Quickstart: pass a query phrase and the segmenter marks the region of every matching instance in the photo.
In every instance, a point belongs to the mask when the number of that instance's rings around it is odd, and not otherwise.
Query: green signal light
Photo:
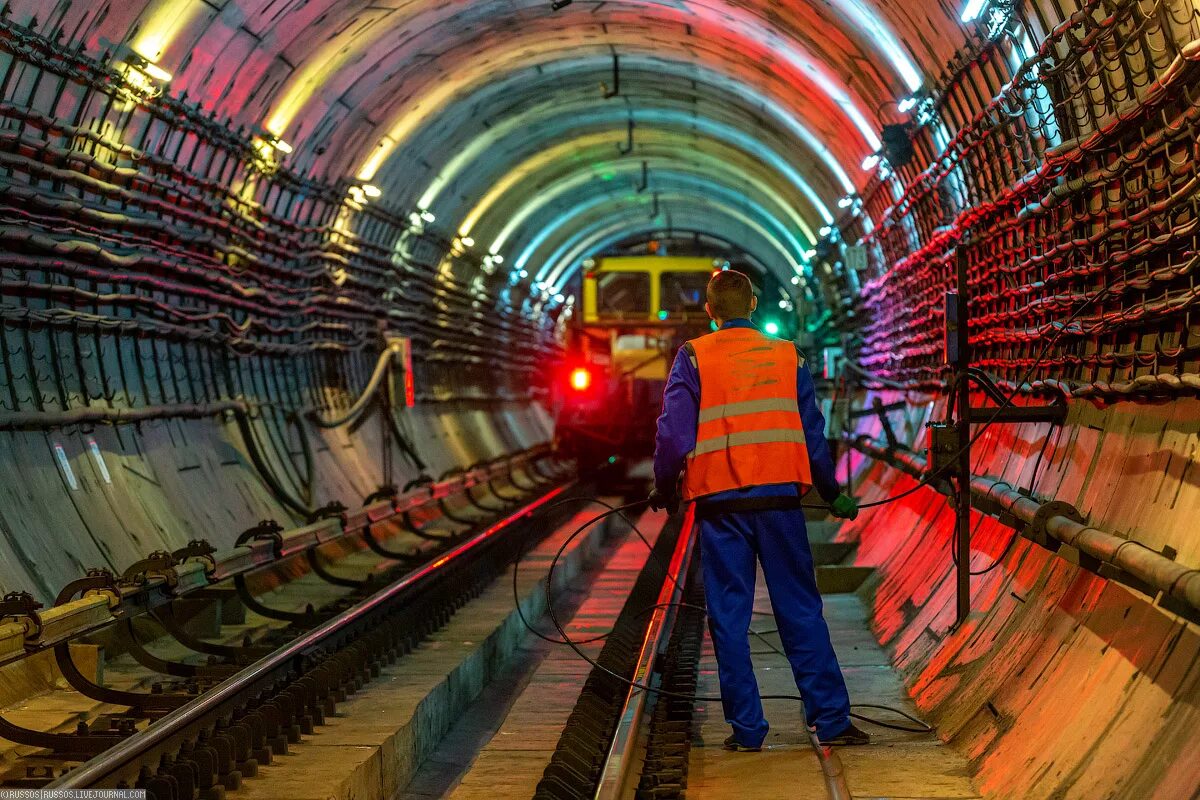
[[[666,310],[660,310],[657,315],[660,321],[666,321],[669,317],[669,312]]]
[[[608,459],[608,463],[611,464],[615,464],[617,460],[617,456],[610,456]]]
[[[780,327],[775,321],[770,321],[765,324],[764,328],[765,332],[769,335],[778,335],[780,331]]]

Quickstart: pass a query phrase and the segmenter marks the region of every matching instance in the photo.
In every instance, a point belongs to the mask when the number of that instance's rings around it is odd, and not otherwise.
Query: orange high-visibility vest
[[[726,328],[693,340],[684,347],[699,372],[700,400],[696,447],[687,457],[683,494],[687,501],[724,491],[753,486],[793,483],[798,484],[802,495],[812,484],[811,468],[797,396],[797,370],[800,358],[792,343],[767,337],[754,328]]]

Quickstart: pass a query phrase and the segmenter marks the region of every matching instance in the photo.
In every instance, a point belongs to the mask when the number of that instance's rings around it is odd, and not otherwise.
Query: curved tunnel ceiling
[[[63,8],[60,27],[91,30],[96,47],[120,41],[173,74],[172,90],[233,121],[280,137],[292,145],[291,167],[320,179],[369,181],[383,191],[379,203],[403,215],[426,209],[440,229],[476,240],[479,252],[502,252],[514,271],[525,270],[557,284],[588,251],[635,229],[663,229],[646,223],[645,192],[656,193],[661,212],[735,239],[784,280],[801,275],[817,229],[834,221],[838,199],[867,183],[863,159],[879,149],[882,124],[898,119],[895,101],[915,91],[964,37],[952,8],[914,10],[883,0],[832,0],[828,3],[709,0],[705,2],[578,2],[555,12],[547,0],[469,3],[239,0],[216,8],[199,0],[147,0],[99,10]],[[638,193],[642,161],[650,168],[650,184]]]

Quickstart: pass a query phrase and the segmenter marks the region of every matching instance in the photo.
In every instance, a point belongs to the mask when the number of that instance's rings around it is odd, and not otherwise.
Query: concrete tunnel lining
[[[891,432],[920,451],[925,423],[947,416],[941,309],[959,257],[966,257],[977,363],[1026,404],[1062,399],[1066,422],[994,426],[979,440],[975,474],[1078,509],[1092,526],[1167,559],[1191,577],[1200,564],[1195,531],[1198,358],[1193,324],[1195,255],[1198,10],[1184,1],[996,4],[973,23],[948,4],[742,2],[518,4],[179,2],[45,4],[13,0],[0,27],[4,74],[0,134],[0,324],[0,587],[49,599],[90,566],[114,569],[203,537],[223,547],[263,518],[302,522],[263,481],[249,451],[253,447],[283,490],[311,507],[378,491],[386,446],[376,425],[322,432],[304,424],[304,412],[344,412],[368,383],[382,330],[413,340],[415,406],[395,408],[395,419],[435,475],[538,446],[555,436],[543,391],[561,351],[565,304],[585,259],[681,231],[706,231],[749,253],[789,296],[809,358],[839,347],[867,369],[854,404],[882,401]],[[1200,787],[1189,731],[1196,730],[1200,642],[1194,619],[1120,570],[1031,542],[989,514],[974,515],[973,593],[974,614],[955,627],[949,508],[928,488],[841,527],[837,539],[857,544],[856,563],[877,570],[867,590],[873,626],[921,712],[966,759],[984,797],[1184,797]],[[864,500],[880,500],[914,487],[905,472],[846,448],[839,463]],[[160,97],[139,96],[103,56],[113,42],[129,45],[174,75]],[[913,162],[861,167],[893,123],[906,124]],[[880,448],[888,441],[881,418],[867,413],[849,431]],[[388,477],[403,485],[421,472],[397,451]],[[620,57],[622,92],[604,99],[614,53]],[[648,161],[652,186],[640,196],[629,183]],[[346,192],[369,181],[382,195],[360,203]],[[637,123],[633,153],[619,156],[629,119]],[[504,265],[484,260],[502,231]],[[108,421],[63,422],[82,410]],[[647,217],[652,193],[661,201],[659,220]],[[245,407],[248,429],[230,415]]]

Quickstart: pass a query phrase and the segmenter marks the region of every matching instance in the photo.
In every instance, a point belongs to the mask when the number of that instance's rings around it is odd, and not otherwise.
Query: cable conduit
[[[1062,509],[1068,514],[1074,509],[1060,501],[1042,501],[1021,494],[1006,482],[984,476],[974,476],[970,485],[973,498],[977,498],[984,510],[1000,512],[1000,522],[1023,532],[1031,528],[1034,540],[1043,532],[1056,542],[1073,547],[1081,553],[1131,576],[1155,593],[1161,593],[1177,600],[1191,609],[1193,619],[1200,610],[1200,570],[1180,564],[1138,542],[1089,526],[1080,520],[1055,511]],[[864,437],[845,434],[842,441],[866,455],[884,462],[916,478],[925,478],[928,469],[926,460],[919,455],[890,451]],[[1053,550],[1055,543],[1041,542]]]

